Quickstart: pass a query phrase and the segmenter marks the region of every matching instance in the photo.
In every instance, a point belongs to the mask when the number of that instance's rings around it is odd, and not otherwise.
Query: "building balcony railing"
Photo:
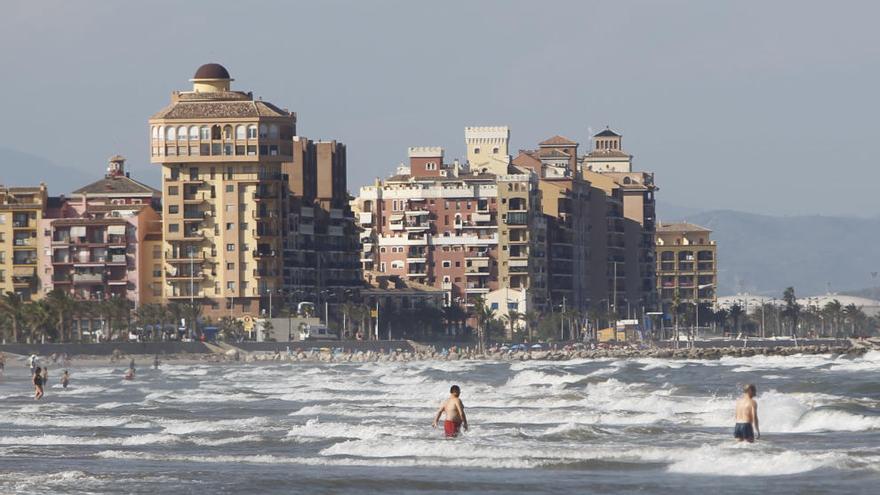
[[[72,281],[75,283],[103,283],[105,279],[103,274],[77,273],[72,275]]]

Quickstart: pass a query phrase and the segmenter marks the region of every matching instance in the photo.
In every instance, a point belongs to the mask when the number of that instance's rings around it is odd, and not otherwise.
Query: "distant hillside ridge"
[[[659,211],[658,216],[665,222],[682,220],[698,224],[713,230],[712,239],[718,242],[719,296],[743,292],[778,295],[788,286],[794,286],[798,295],[814,295],[876,285],[880,279],[880,231],[880,218],[833,217],[816,215],[779,217],[726,210],[716,210],[687,215],[683,218],[670,218]]]

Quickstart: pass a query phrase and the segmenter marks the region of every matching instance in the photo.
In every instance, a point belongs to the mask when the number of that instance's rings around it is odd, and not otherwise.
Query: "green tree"
[[[507,329],[506,338],[512,341],[514,340],[514,336],[516,332],[518,323],[524,319],[524,315],[513,309],[509,309],[507,314],[502,317]]]
[[[8,319],[12,330],[12,341],[18,343],[20,340],[20,331],[24,318],[24,303],[19,295],[12,292],[8,292],[0,296],[0,308]]]
[[[46,326],[49,322],[51,318],[45,304],[41,301],[34,301],[24,305],[22,317],[25,327],[29,332],[27,341],[32,342],[38,342],[42,341],[42,337],[46,335]]]
[[[476,297],[472,309],[472,314],[476,320],[477,326],[478,347],[481,353],[485,351],[487,343],[490,323],[495,319],[495,310],[488,306],[482,297]]]
[[[783,312],[782,310],[783,317],[789,320],[791,327],[791,333],[792,337],[796,337],[801,310],[801,306],[797,301],[794,288],[792,286],[785,289],[783,296],[784,306]]]
[[[730,307],[729,312],[729,317],[733,325],[733,333],[738,336],[740,332],[740,325],[744,314],[744,310],[742,306],[736,303]]]
[[[529,310],[523,315],[523,319],[526,324],[527,336],[528,341],[531,342],[533,339],[533,332],[537,329],[538,323],[540,319],[540,315],[537,311]]]
[[[59,338],[62,342],[68,342],[70,339],[69,325],[68,316],[72,314],[77,303],[69,296],[67,292],[60,289],[54,289],[48,294],[44,300],[48,311],[57,327]]]

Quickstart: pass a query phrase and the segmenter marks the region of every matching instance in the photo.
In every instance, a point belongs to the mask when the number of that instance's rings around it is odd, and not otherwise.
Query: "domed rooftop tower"
[[[216,92],[229,91],[232,79],[227,69],[221,65],[216,63],[208,63],[199,67],[190,81],[193,83],[193,92]]]

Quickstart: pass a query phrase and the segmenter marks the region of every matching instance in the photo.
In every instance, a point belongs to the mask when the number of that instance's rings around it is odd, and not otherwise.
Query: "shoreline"
[[[479,353],[469,349],[452,350],[448,352],[437,351],[427,345],[415,344],[409,350],[361,351],[335,352],[328,347],[306,350],[298,346],[291,346],[289,354],[286,350],[258,350],[250,351],[228,345],[221,351],[202,353],[190,353],[184,352],[159,354],[160,365],[165,364],[185,365],[189,364],[278,363],[357,363],[380,362],[453,361],[466,360],[504,362],[531,361],[556,361],[560,362],[585,359],[652,359],[689,360],[715,360],[727,357],[775,356],[782,357],[798,355],[831,355],[851,357],[859,357],[872,350],[880,349],[880,345],[872,341],[856,342],[839,345],[822,345],[759,347],[721,347],[681,348],[677,349],[656,347],[644,348],[624,348],[526,351],[513,353],[500,351]],[[69,367],[118,365],[127,368],[129,360],[134,359],[137,367],[142,369],[151,368],[156,354],[128,353],[116,353],[115,355],[71,354]],[[56,369],[65,367],[60,359],[53,362],[50,355],[39,355],[40,362]],[[4,351],[7,357],[7,367],[15,366],[16,361],[24,361],[27,356]]]

